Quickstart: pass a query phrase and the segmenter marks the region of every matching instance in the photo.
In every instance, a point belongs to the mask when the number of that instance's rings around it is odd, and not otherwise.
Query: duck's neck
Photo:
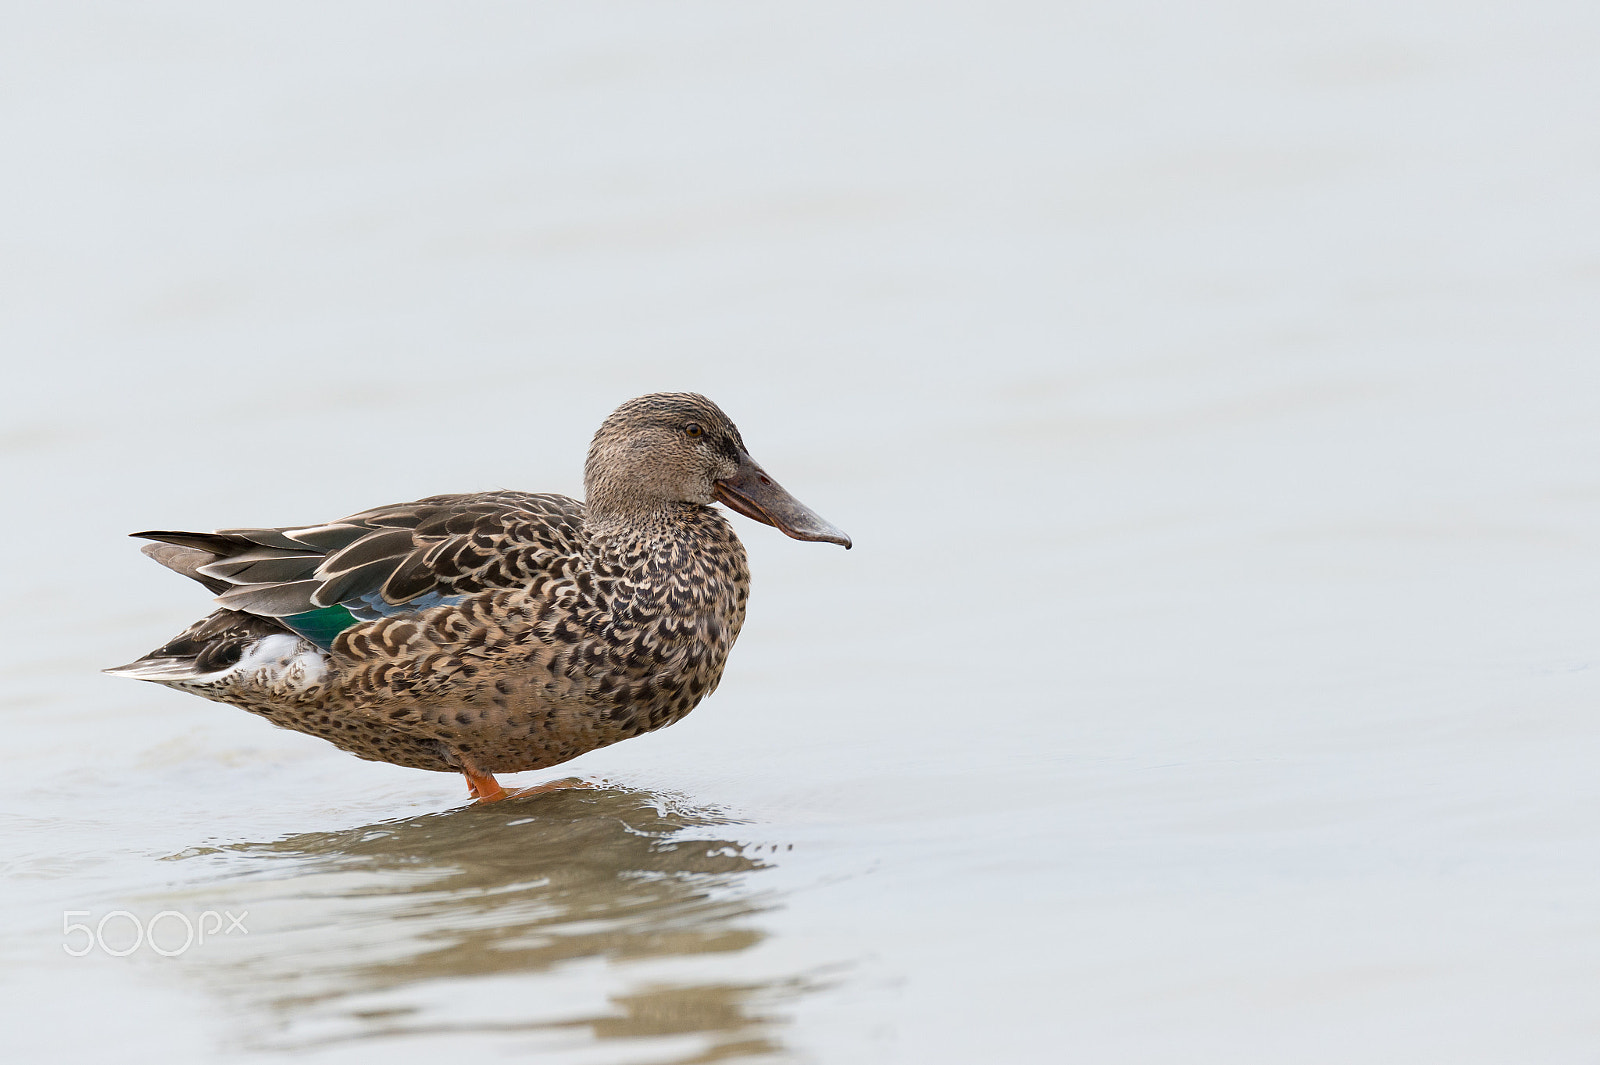
[[[616,586],[644,614],[655,616],[662,611],[679,616],[710,614],[721,618],[716,635],[730,644],[741,626],[749,588],[749,573],[746,552],[727,519],[713,507],[675,502],[659,513],[624,522],[585,520],[590,565],[596,578],[617,580]]]
[[[612,508],[586,506],[584,529],[591,544],[611,550],[645,551],[656,545],[670,545],[676,542],[693,540],[717,525],[727,526],[726,521],[709,507],[679,502],[667,502],[651,507]]]
[[[586,463],[584,480],[586,525],[597,535],[648,534],[670,535],[684,524],[684,516],[705,511],[711,500],[709,493],[697,503],[672,499],[636,460],[624,461],[631,457],[606,450],[597,438]]]

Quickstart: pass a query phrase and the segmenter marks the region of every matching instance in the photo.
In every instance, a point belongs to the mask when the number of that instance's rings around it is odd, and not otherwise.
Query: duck
[[[717,504],[798,540],[852,546],[851,538],[788,493],[751,457],[733,420],[703,394],[663,392],[629,399],[606,418],[592,438],[584,468],[585,499],[508,490],[432,496],[313,525],[192,532],[152,530],[136,533],[147,556],[211,590],[217,609],[162,646],[108,674],[152,682],[245,710],[279,726],[320,738],[360,758],[466,777],[469,798],[488,803],[510,796],[495,775],[542,769],[679,721],[716,690],[745,618],[751,576],[745,548]]]

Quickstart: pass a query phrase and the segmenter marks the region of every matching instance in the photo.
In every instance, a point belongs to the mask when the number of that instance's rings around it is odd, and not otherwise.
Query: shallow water
[[[0,129],[17,164],[0,171],[7,399],[0,448],[10,506],[0,557],[14,606],[1,617],[0,1054],[7,1060],[418,1060],[523,1053],[553,1062],[1590,1061],[1596,1032],[1600,589],[1600,373],[1592,5],[1410,3],[1329,7],[554,5],[439,9],[66,5],[13,13],[0,42]],[[511,783],[575,776],[601,785],[471,809],[460,780],[369,763],[196,698],[97,674],[158,646],[207,608],[204,593],[140,556],[126,530],[310,522],[429,493],[508,487],[576,493],[587,438],[617,401],[656,388],[703,390],[729,411],[762,464],[857,543],[849,553],[740,522],[756,579],[750,617],[720,690],[682,724]]]
[[[691,980],[664,983],[616,997],[594,1016],[570,1015],[559,1003],[517,1002],[526,978],[578,964],[651,965],[662,975],[674,960],[745,951],[765,937],[749,920],[764,907],[746,881],[766,865],[734,841],[697,836],[722,822],[704,813],[665,811],[651,794],[621,788],[550,795],[493,808],[465,808],[332,832],[304,833],[262,843],[233,843],[186,853],[173,859],[209,858],[217,871],[239,878],[221,893],[226,909],[249,909],[265,920],[302,911],[306,899],[319,899],[317,923],[294,929],[292,917],[269,941],[239,939],[230,958],[195,975],[232,1010],[260,1025],[245,1036],[246,1045],[301,1051],[361,1040],[446,1036],[492,1028],[530,1047],[687,1034],[707,1036],[711,1051],[772,1049],[755,1004],[778,989]],[[439,1003],[418,1003],[416,987],[465,982],[477,1017],[465,1018]]]

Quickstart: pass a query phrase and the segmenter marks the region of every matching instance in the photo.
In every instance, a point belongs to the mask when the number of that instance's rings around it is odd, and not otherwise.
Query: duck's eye
[[[692,438],[696,438],[702,436],[704,431],[701,425],[697,423],[691,422],[685,426],[686,435]]]

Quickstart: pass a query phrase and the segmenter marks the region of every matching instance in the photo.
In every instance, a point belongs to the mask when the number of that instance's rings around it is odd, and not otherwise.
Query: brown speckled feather
[[[149,531],[134,535],[209,552],[215,559],[198,567],[199,573],[232,586],[218,598],[223,606],[264,616],[286,616],[378,594],[387,605],[400,605],[431,593],[445,596],[526,585],[529,580],[581,552],[584,506],[566,496],[505,491],[472,495],[440,495],[405,504],[375,508],[327,524],[301,527],[222,530],[216,533]]]

